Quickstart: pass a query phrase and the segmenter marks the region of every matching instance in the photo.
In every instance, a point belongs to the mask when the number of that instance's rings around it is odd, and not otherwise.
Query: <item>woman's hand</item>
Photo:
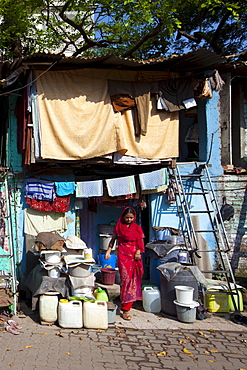
[[[107,250],[105,254],[105,258],[107,261],[110,257],[110,255],[111,251]]]
[[[138,249],[135,253],[135,257],[134,255],[135,260],[140,260],[141,258],[141,254],[139,250]]]

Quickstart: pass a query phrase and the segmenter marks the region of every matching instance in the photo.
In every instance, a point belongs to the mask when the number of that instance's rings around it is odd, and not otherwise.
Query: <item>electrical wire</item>
[[[51,69],[58,61],[58,60],[56,61],[43,72],[37,77],[35,79],[31,81],[27,84],[18,88],[12,90],[1,94],[0,93],[0,97],[5,95],[9,95],[13,93],[14,92],[20,91],[21,90],[31,85],[36,81],[43,75]]]

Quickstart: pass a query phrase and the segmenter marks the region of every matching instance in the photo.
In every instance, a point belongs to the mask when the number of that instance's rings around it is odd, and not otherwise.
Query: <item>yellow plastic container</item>
[[[206,297],[206,306],[209,312],[229,312],[229,302],[228,295],[220,295],[216,293],[219,292],[219,288],[218,290],[214,289],[209,289],[209,291],[212,291],[212,294],[207,294]]]
[[[209,289],[209,291],[212,291],[212,294],[207,294],[206,297],[206,308],[207,306],[209,312],[226,312],[235,311],[231,296],[227,295],[217,294],[217,292],[221,291],[224,289],[216,288]],[[238,307],[238,300],[237,296],[234,296],[234,299],[239,310],[239,311],[243,311],[243,301],[242,294],[240,290],[238,290],[240,307]]]
[[[238,307],[238,299],[237,295],[234,295],[234,299],[236,303],[237,308],[239,311],[243,311],[244,307],[243,306],[243,298],[242,293],[239,289],[238,291],[239,297],[239,306],[241,307]],[[229,307],[230,311],[234,312],[235,310],[232,300],[231,296],[229,296]],[[233,291],[236,292],[236,290]]]

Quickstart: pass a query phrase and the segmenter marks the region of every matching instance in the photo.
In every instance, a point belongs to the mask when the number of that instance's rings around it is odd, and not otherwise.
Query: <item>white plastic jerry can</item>
[[[108,317],[107,302],[105,301],[97,301],[93,302],[85,301],[83,304],[83,323],[85,328],[96,329],[107,329],[108,327]]]
[[[54,323],[57,319],[57,315],[58,297],[58,293],[54,292],[54,295],[51,291],[49,293],[41,295],[39,299],[39,312],[40,320],[49,323]]]
[[[143,303],[143,307],[146,312],[159,313],[161,310],[161,298],[159,289],[155,286],[144,286],[142,291]]]
[[[58,309],[58,325],[64,328],[82,328],[83,324],[82,307],[82,302],[78,300],[69,301],[64,299],[59,300]]]

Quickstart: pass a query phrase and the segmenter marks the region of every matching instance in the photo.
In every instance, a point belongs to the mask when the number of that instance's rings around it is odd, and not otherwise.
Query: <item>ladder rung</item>
[[[207,191],[203,192],[184,192],[184,195],[202,195],[209,194],[209,192]]]
[[[11,278],[14,276],[12,275],[0,275],[0,281],[2,279]]]
[[[181,178],[185,178],[196,177],[196,178],[204,176],[201,174],[189,174],[187,175],[181,175],[180,174]]]
[[[211,270],[205,271],[203,270],[200,272],[205,273],[217,273],[230,274],[230,271],[226,270]]]
[[[196,252],[211,252],[226,253],[230,251],[231,250],[223,250],[217,249],[203,250],[198,250],[200,249],[196,250]]]
[[[199,210],[189,210],[190,213],[206,213],[204,214],[208,213],[206,214],[210,213],[213,213],[215,211],[211,210],[207,211]]]
[[[215,233],[219,230],[193,230],[198,233],[203,232],[211,232]]]

